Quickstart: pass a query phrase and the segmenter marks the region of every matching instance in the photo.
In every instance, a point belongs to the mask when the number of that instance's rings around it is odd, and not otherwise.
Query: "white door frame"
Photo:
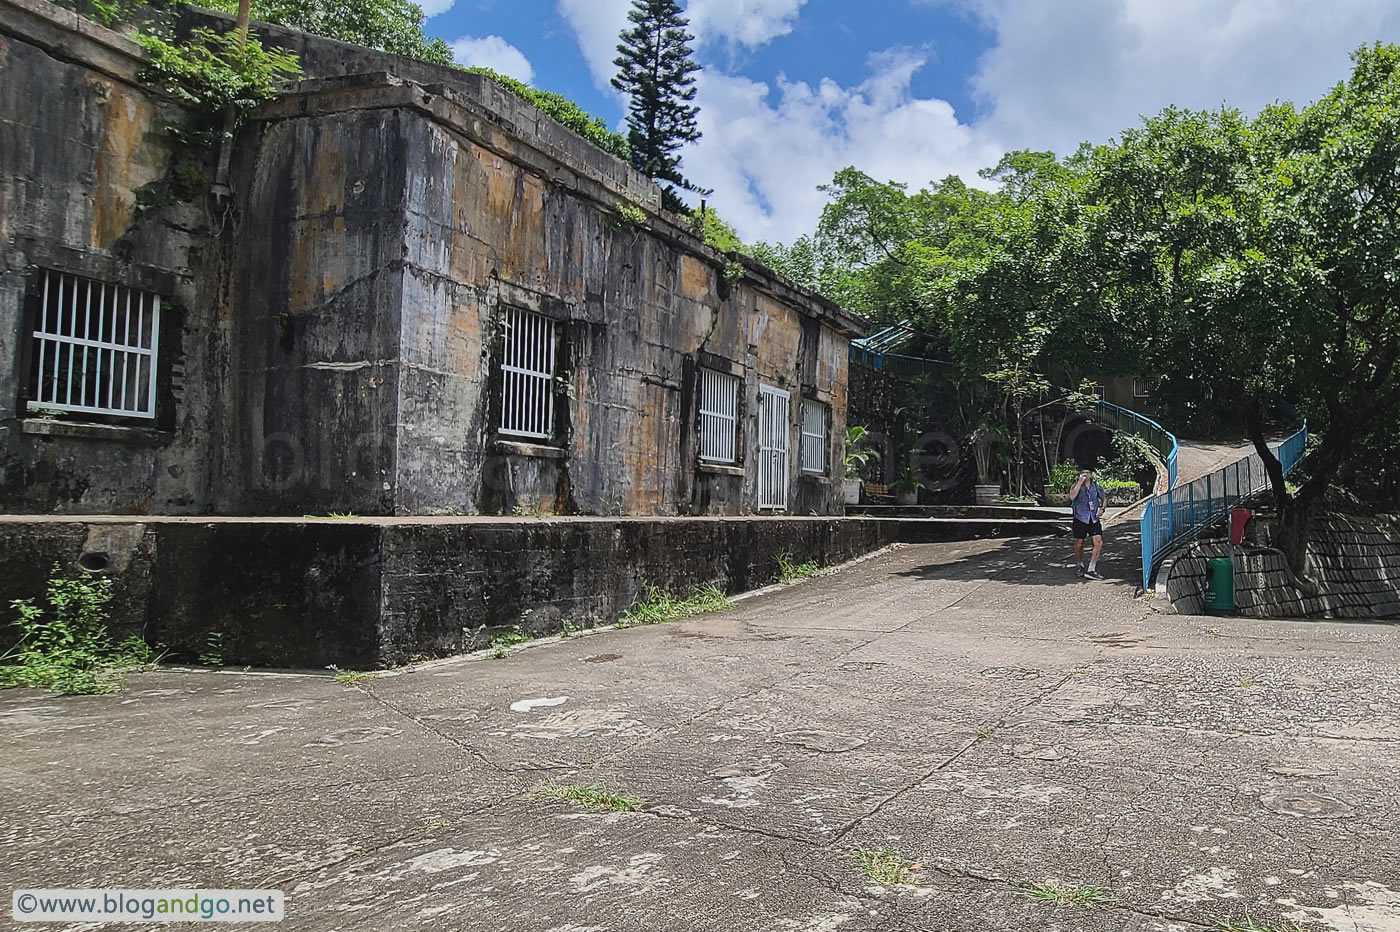
[[[789,487],[790,392],[760,383],[757,422],[758,446],[758,469],[757,502],[759,509],[785,511],[788,503]]]

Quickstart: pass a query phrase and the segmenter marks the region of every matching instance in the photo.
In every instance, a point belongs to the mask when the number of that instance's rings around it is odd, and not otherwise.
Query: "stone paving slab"
[[[1400,932],[1400,780],[1393,765],[1400,746],[1400,638],[1392,626],[1183,618],[1132,597],[1131,572],[1091,585],[1073,579],[1063,539],[901,547],[841,572],[746,600],[712,617],[536,644],[501,659],[459,659],[347,685],[326,676],[162,671],[138,675],[117,695],[61,699],[30,691],[0,692],[0,861],[12,886],[277,887],[289,892],[288,928],[327,932],[413,929],[608,932],[659,930],[1030,932],[1202,932],[1245,917],[1322,932]],[[599,785],[640,798],[640,812],[601,813],[533,795],[543,785]],[[1034,883],[1102,887],[1115,899],[1098,907],[1048,906],[1025,892]],[[908,883],[884,888],[863,870],[858,850],[889,850],[909,867]]]

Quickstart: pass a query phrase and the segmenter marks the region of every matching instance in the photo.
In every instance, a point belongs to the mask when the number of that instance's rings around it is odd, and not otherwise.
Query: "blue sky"
[[[1349,73],[1348,52],[1366,41],[1400,41],[1400,4],[1388,0],[1029,0],[687,0],[699,63],[702,140],[684,151],[686,175],[716,191],[711,201],[747,238],[787,241],[813,227],[823,202],[815,188],[847,164],[915,187],[955,173],[976,184],[976,172],[1013,147],[1070,151],[1083,139],[1100,141],[1169,104],[1208,108],[1226,103],[1251,111],[1280,98],[1306,104]],[[617,127],[623,123],[624,103],[607,85],[614,48],[631,0],[426,0],[427,30],[451,43],[459,61],[490,66],[573,99]]]

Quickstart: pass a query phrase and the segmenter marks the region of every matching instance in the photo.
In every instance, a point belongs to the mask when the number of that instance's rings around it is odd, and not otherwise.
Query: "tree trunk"
[[[1014,494],[1018,496],[1024,495],[1024,453],[1025,445],[1023,416],[1024,400],[1018,395],[1015,401],[1015,471]]]
[[[1262,409],[1258,400],[1250,400],[1245,409],[1246,427],[1268,473],[1280,514],[1280,535],[1276,546],[1286,555],[1291,570],[1301,584],[1314,590],[1316,586],[1307,575],[1307,548],[1310,541],[1315,515],[1332,480],[1354,444],[1357,434],[1357,426],[1352,417],[1339,403],[1329,404],[1329,423],[1320,446],[1309,458],[1309,476],[1295,495],[1288,492],[1281,464],[1269,449],[1263,432]]]
[[[1247,433],[1262,461],[1269,479],[1276,503],[1282,515],[1291,503],[1291,495],[1287,490],[1286,481],[1281,464],[1268,445],[1263,426],[1262,406],[1257,399],[1252,399],[1245,404],[1244,417]]]

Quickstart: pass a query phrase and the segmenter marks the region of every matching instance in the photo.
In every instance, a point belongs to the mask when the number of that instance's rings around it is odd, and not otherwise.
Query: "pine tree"
[[[695,39],[687,30],[688,22],[676,0],[635,0],[628,16],[631,25],[622,32],[615,63],[620,70],[612,82],[614,87],[630,96],[628,124],[633,166],[649,177],[663,183],[666,206],[673,210],[682,206],[673,186],[708,194],[680,174],[681,158],[674,153],[685,143],[697,141],[701,135],[695,123],[699,108],[692,103],[696,95],[694,73],[701,69],[693,60],[691,44]]]

